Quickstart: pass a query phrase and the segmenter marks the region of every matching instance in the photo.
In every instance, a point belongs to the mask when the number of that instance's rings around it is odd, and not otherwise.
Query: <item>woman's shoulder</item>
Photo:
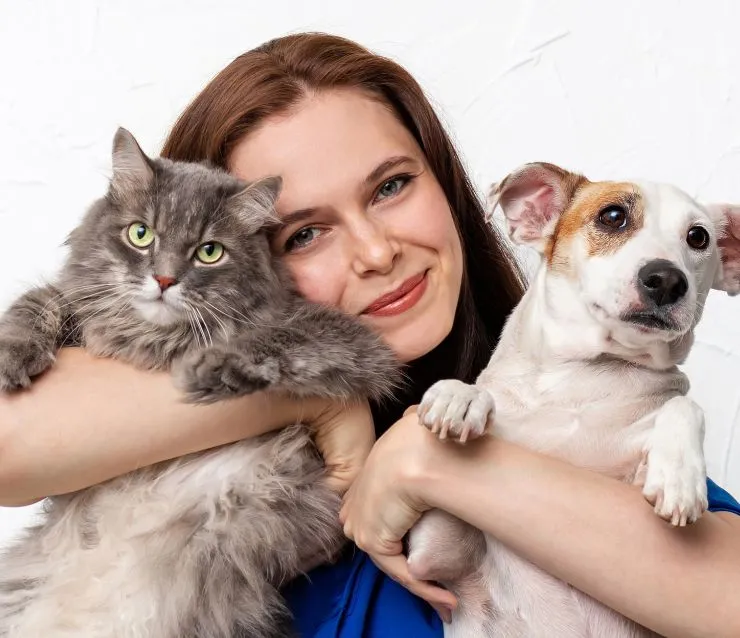
[[[294,618],[295,629],[302,638],[413,638],[441,638],[443,634],[442,623],[435,611],[425,602],[414,595],[381,572],[367,555],[351,545],[336,563],[314,569],[306,576],[296,579],[282,591]]]

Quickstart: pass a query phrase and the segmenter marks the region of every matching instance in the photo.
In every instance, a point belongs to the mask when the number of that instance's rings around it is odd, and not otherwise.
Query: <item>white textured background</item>
[[[109,146],[117,125],[131,129],[147,151],[156,153],[176,115],[215,72],[240,53],[270,38],[293,31],[324,30],[350,37],[407,65],[427,90],[453,134],[481,189],[524,161],[547,160],[578,170],[593,178],[641,177],[674,182],[701,199],[740,201],[740,43],[740,4],[734,0],[695,1],[485,0],[272,1],[234,0],[46,0],[30,2],[0,0],[0,229],[0,305],[4,305],[26,285],[53,271],[61,256],[60,243],[93,198],[102,194],[109,168]],[[689,365],[694,395],[708,412],[707,450],[711,476],[740,495],[740,329],[740,302],[713,293]],[[0,539],[11,533],[34,510],[0,509]]]

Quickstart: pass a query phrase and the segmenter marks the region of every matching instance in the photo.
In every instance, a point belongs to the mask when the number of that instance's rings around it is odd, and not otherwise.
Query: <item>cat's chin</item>
[[[167,327],[182,323],[187,320],[178,310],[160,301],[140,301],[133,304],[135,308],[143,319],[147,322],[162,327]]]

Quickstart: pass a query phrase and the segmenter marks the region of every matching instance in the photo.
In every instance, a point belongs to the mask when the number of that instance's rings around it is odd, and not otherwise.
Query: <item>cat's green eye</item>
[[[146,224],[139,222],[135,222],[128,227],[128,238],[132,245],[138,248],[145,248],[151,245],[154,240],[154,233]]]
[[[201,262],[209,265],[214,264],[222,258],[225,252],[225,249],[223,245],[217,242],[209,242],[198,247],[195,254],[196,258]]]

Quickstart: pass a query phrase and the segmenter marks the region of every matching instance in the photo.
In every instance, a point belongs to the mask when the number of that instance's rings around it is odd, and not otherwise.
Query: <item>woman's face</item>
[[[229,159],[230,171],[248,182],[275,174],[283,177],[283,188],[276,206],[283,225],[273,238],[273,249],[287,264],[301,293],[308,299],[327,304],[359,317],[381,336],[405,363],[434,349],[451,331],[460,291],[463,266],[462,249],[448,202],[417,143],[388,107],[353,90],[323,92],[306,98],[286,115],[269,119],[237,145]]]

